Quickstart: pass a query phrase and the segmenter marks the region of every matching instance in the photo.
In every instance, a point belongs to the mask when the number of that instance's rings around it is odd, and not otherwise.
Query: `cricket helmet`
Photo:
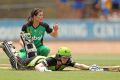
[[[71,52],[69,48],[65,47],[60,47],[58,50],[57,54],[56,55],[62,56],[71,57]]]

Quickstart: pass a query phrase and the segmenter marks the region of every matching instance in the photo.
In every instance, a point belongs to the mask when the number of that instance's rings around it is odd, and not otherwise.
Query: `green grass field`
[[[83,71],[61,71],[49,72],[45,72],[41,73],[43,72],[29,71],[19,71],[8,69],[0,69],[0,80],[120,80],[120,73],[118,72],[99,72]],[[100,54],[98,55],[78,55],[73,57],[74,61],[81,63],[84,63],[88,65],[95,64],[97,64],[101,66],[106,66],[119,65],[120,57],[120,55],[106,54]],[[7,64],[9,63],[8,60],[7,56],[4,54],[0,54],[0,64]]]

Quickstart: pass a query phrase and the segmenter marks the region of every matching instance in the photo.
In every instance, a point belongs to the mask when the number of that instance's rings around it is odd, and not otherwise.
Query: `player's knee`
[[[44,49],[43,52],[44,56],[48,56],[49,52],[50,54],[50,49],[48,48],[46,49]]]
[[[41,50],[41,55],[44,56],[48,56],[49,52],[50,54],[50,49],[49,48],[45,48]]]
[[[27,58],[27,54],[25,50],[26,49],[20,49],[19,53],[18,54],[20,58],[25,59]]]

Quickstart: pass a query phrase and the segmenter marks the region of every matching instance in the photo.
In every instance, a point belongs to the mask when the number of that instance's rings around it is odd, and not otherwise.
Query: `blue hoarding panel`
[[[59,25],[59,31],[58,31],[59,33],[58,38],[54,39],[50,36],[49,35],[45,35],[45,39],[48,40],[120,40],[120,21],[115,22],[111,21],[102,21],[86,20],[55,20],[49,19],[51,20],[45,20],[45,22],[47,22],[50,26],[51,27],[57,22]],[[26,21],[22,19],[21,20],[17,19],[12,19],[14,20],[8,19],[2,19],[4,20],[0,20],[0,31],[1,37],[0,35],[0,40],[4,40],[6,39],[10,40],[17,39],[21,38],[19,36],[21,29],[22,25],[26,23]]]

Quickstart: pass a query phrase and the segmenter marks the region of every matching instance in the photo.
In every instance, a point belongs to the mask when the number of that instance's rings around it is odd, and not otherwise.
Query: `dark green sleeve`
[[[49,67],[50,66],[56,66],[57,64],[57,60],[55,58],[49,57],[47,58],[46,59],[46,60],[42,62],[44,65]]]
[[[51,33],[53,29],[51,28],[50,27],[47,23],[41,23],[42,26],[45,27],[47,33]]]
[[[26,34],[27,32],[27,24],[25,24],[24,26],[23,24],[21,31],[25,32]]]

